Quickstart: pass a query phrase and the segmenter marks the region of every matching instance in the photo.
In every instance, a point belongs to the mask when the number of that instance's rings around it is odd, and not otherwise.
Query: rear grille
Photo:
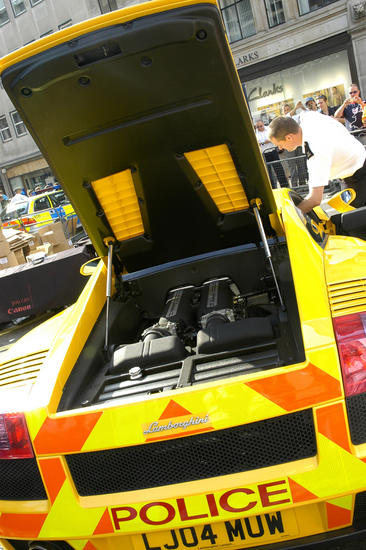
[[[26,459],[0,459],[0,500],[45,500],[47,497],[40,474],[37,463],[35,459],[28,458]]]
[[[47,350],[17,358],[7,362],[0,364],[0,388],[11,388],[33,384],[36,380],[39,373],[44,363],[48,350]]]
[[[338,283],[333,283],[328,285],[328,290],[331,308],[333,314],[350,314],[364,309],[366,305],[366,278],[360,278],[362,279],[351,280]]]
[[[346,398],[346,402],[349,424],[350,432],[352,443],[356,445],[366,442],[366,392],[361,394],[352,396]]]
[[[130,447],[76,454],[65,456],[78,493],[82,496],[123,492],[162,486],[242,472],[289,462],[314,456],[317,452],[312,410],[306,410],[282,416],[226,429],[164,441]]]

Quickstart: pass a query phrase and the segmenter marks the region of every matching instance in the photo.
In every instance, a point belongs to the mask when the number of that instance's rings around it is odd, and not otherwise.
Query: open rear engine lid
[[[273,195],[253,130],[253,126],[223,28],[219,9],[215,2],[179,1],[163,2],[159,0],[113,12],[56,33],[11,54],[1,61],[2,78],[5,89],[71,200],[98,253],[105,256],[106,249],[103,239],[113,235],[118,242],[117,252],[126,268],[131,271],[202,253],[259,240],[258,228],[250,206],[252,200],[259,197],[262,202],[261,213],[265,226],[269,228],[269,215],[276,211]]]

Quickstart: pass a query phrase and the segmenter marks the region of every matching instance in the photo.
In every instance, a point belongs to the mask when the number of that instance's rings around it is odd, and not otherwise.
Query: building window
[[[26,128],[18,112],[13,110],[10,114],[12,119],[13,124],[17,137],[20,137],[26,134],[27,134]]]
[[[117,5],[116,0],[98,0],[99,7],[102,14],[105,13],[113,11],[117,9]]]
[[[44,0],[30,0],[30,3],[32,7],[38,4]]]
[[[15,17],[16,17],[25,12],[26,10],[25,4],[23,0],[10,0],[13,10]]]
[[[0,118],[0,133],[2,142],[6,142],[12,139],[11,133],[8,124],[7,120],[6,115],[1,115]]]
[[[281,24],[285,22],[285,19],[282,0],[265,0],[265,5],[269,28],[274,27]]]
[[[229,42],[232,43],[255,34],[256,32],[250,0],[221,0],[221,10],[228,37]]]
[[[69,19],[65,21],[59,25],[58,24],[58,29],[60,30],[68,27],[72,25],[72,19]]]
[[[299,10],[300,15],[303,15],[331,4],[338,0],[298,0],[298,4]]]
[[[9,17],[4,3],[4,0],[0,0],[0,26],[8,22],[9,21]]]

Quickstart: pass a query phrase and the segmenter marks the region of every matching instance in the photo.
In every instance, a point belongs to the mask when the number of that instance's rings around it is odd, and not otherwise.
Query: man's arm
[[[303,110],[306,110],[305,106],[303,104],[300,99],[300,101],[298,101],[294,108],[287,114],[290,116],[294,116],[296,112],[299,108]]]
[[[334,118],[340,119],[343,118],[344,108],[345,110],[346,106],[350,103],[350,100],[349,99],[345,99],[345,100],[334,113]]]
[[[304,213],[306,213],[313,209],[315,206],[319,206],[321,203],[323,196],[324,187],[313,187],[310,192],[305,198],[302,202],[299,203],[298,208]]]

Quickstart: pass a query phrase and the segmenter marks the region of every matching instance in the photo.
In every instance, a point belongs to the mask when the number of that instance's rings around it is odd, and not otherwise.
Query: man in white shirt
[[[357,207],[366,205],[366,151],[362,144],[356,139],[337,121],[330,117],[326,117],[317,112],[304,111],[299,116],[299,124],[291,117],[278,117],[272,121],[269,127],[269,139],[280,148],[290,151],[301,145],[306,155],[309,175],[309,192],[306,197],[298,206],[304,213],[309,211],[314,207],[320,205],[323,195],[324,188],[330,179],[343,179],[347,187],[353,188],[356,192],[356,198],[351,205]]]

